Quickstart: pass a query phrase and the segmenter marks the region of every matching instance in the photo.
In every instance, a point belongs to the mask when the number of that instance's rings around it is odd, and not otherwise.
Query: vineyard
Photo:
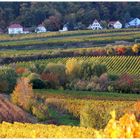
[[[0,97],[0,137],[3,138],[140,138],[140,78],[140,44],[136,43],[140,37],[140,28],[134,28],[132,29],[115,29],[94,31],[90,30],[85,30],[62,32],[49,32],[37,34],[15,35],[0,35],[0,92],[4,94]]]
[[[67,60],[76,59],[79,61],[83,60],[86,61],[97,62],[101,64],[105,64],[107,67],[109,73],[114,74],[122,74],[128,72],[126,73],[137,75],[140,73],[140,57],[136,56],[120,56],[104,57],[100,56],[98,57],[81,57],[65,58],[57,58],[45,60],[41,60],[26,62],[17,63],[17,66],[21,66],[26,67],[33,64],[33,63],[37,64],[41,64],[45,65],[51,62],[53,63],[57,63],[59,62],[65,64]]]
[[[101,130],[99,131],[95,129],[91,128],[78,127],[62,126],[49,125],[37,124],[31,124],[25,123],[25,124],[14,122],[16,123],[12,124],[4,122],[1,124],[0,125],[0,131],[1,129],[0,137],[5,138],[29,138],[139,138],[140,136],[140,125],[135,119],[134,115],[127,114],[122,117],[119,121],[115,120],[115,113],[111,111],[112,117],[108,123],[108,124],[104,130]]]

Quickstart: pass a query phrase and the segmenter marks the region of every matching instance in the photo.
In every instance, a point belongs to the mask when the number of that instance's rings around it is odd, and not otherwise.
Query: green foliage
[[[31,80],[30,81],[31,85],[32,83],[33,89],[41,89],[46,88],[46,85],[44,81],[40,79],[33,79]]]
[[[28,82],[32,84],[34,90],[35,89],[41,89],[46,87],[46,86],[45,82],[41,79],[39,74],[33,73],[31,73],[28,77],[30,81]]]
[[[49,116],[48,111],[48,107],[42,103],[41,104],[39,103],[35,104],[37,105],[32,106],[32,114],[36,116],[39,121],[45,121]]]
[[[92,108],[90,104],[86,104],[83,108],[81,112],[80,113],[80,126],[85,127],[90,127],[98,129],[101,129],[105,127],[110,118],[109,112],[108,112],[107,108],[103,107],[105,106],[100,107],[99,104],[97,108]]]
[[[98,77],[102,75],[102,74],[107,72],[107,69],[106,65],[102,64],[95,64],[95,66],[93,68],[93,74],[98,76]]]
[[[17,76],[17,75],[14,69],[6,67],[4,67],[0,69],[0,91],[6,93],[11,93],[13,90],[16,84]]]

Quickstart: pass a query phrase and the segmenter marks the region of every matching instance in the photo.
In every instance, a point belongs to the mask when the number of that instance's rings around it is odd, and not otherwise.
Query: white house
[[[125,24],[126,29],[127,28],[132,27],[140,27],[140,19],[138,18],[136,18],[131,21]]]
[[[23,27],[19,24],[11,24],[8,28],[8,34],[22,34],[23,32]]]
[[[121,25],[120,21],[110,21],[108,25],[109,28],[120,29],[122,28],[122,23]]]
[[[66,24],[64,25],[62,30],[58,30],[61,32],[62,32],[68,31],[68,28]]]
[[[35,30],[36,33],[42,33],[47,31],[45,27],[41,24],[39,25],[38,26]]]
[[[93,23],[90,25],[89,25],[88,29],[97,30],[103,29],[99,22],[95,19]]]

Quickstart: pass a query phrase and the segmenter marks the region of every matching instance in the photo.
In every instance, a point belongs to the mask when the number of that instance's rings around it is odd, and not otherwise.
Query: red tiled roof
[[[11,28],[24,28],[19,24],[12,24],[8,27]]]

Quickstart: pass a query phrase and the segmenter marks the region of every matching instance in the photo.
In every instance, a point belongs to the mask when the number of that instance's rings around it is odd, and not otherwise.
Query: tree
[[[43,23],[47,29],[47,30],[52,31],[58,31],[60,29],[60,25],[61,25],[59,17],[54,16],[50,16],[49,19],[45,19]]]
[[[34,100],[34,95],[33,93],[32,86],[33,85],[29,84],[29,82],[28,78],[20,78],[17,82],[17,84],[14,91],[13,92],[11,96],[11,99],[13,103],[18,105],[24,109],[28,111],[30,111],[34,101],[33,98]]]

